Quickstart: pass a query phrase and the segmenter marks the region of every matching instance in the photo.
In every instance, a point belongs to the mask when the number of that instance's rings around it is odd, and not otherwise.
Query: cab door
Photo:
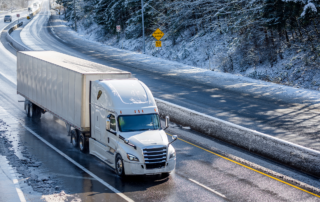
[[[94,105],[94,113],[93,120],[92,120],[94,124],[94,137],[97,141],[101,142],[101,129],[99,121],[101,121],[101,117],[100,108],[98,106]]]
[[[108,153],[109,157],[108,159],[112,160],[112,163],[114,163],[114,158],[115,152],[117,148],[117,139],[118,141],[117,132],[117,127],[116,116],[113,114],[109,114],[108,116],[107,114],[107,119],[111,120],[110,121],[110,130],[106,130],[106,137],[107,137],[106,141],[107,147],[108,145],[110,149]],[[107,125],[107,122],[106,123]],[[106,127],[107,129],[107,126]]]

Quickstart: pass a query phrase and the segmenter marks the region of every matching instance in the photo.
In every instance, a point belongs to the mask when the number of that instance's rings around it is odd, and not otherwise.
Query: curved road
[[[33,131],[66,155],[134,201],[319,201],[320,197],[294,186],[285,179],[275,178],[276,174],[267,174],[266,169],[256,170],[250,168],[255,167],[251,162],[289,176],[295,179],[319,188],[320,184],[318,180],[246,152],[215,140],[210,139],[200,134],[173,126],[169,132],[177,135],[182,139],[174,143],[177,154],[177,168],[168,179],[158,176],[137,176],[121,179],[107,166],[99,160],[72,147],[66,134],[66,128],[62,122],[53,118],[50,114],[44,115],[39,122],[32,121],[24,115],[22,103],[17,102],[24,99],[16,95],[15,74],[16,59],[2,48],[0,56],[0,72],[7,72],[0,76],[0,113],[0,118],[9,123],[15,118],[20,120],[29,130],[13,124],[18,132],[15,133],[22,143],[29,147],[34,156],[41,161],[48,171],[59,178],[68,193],[75,194],[84,201],[123,201],[123,199],[94,179],[87,173],[79,169],[36,138],[29,131]],[[30,35],[28,39],[21,37],[27,45],[35,49],[54,50],[111,65],[133,72],[135,76],[146,83],[158,97],[172,94],[176,96],[178,93],[189,92],[190,85],[178,80],[173,82],[171,77],[159,76],[155,77],[152,73],[129,68],[121,64],[117,64],[89,56],[81,52],[79,46],[73,46],[53,37],[49,27],[47,27],[48,17],[48,1],[44,1],[42,11],[26,28]],[[209,103],[215,107],[214,100],[208,98],[205,90],[194,90],[197,92],[187,93],[175,102],[193,108],[204,110],[210,113],[224,109],[223,105],[218,106],[217,109],[205,110]],[[235,161],[225,157],[230,155],[237,156],[248,161]],[[244,97],[233,102],[237,104],[240,100],[250,102],[251,98]],[[232,99],[230,94],[226,93],[224,97]],[[252,110],[259,107],[251,106]],[[255,100],[256,104],[261,101]]]

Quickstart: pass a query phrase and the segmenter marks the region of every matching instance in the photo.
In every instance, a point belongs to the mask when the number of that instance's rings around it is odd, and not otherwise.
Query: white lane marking
[[[19,123],[27,130],[48,146],[54,150],[62,156],[68,160],[82,170],[98,181],[109,189],[111,190],[119,196],[123,198],[125,200],[129,202],[134,202],[133,200],[125,195],[97,176],[72,159],[61,151],[48,142],[36,133],[31,129],[25,125],[19,120],[15,118],[7,112],[4,108],[0,107],[6,114]]]
[[[91,172],[65,154],[61,151],[45,140],[36,133],[31,129],[19,121],[20,124],[31,133],[43,142],[54,150],[62,156],[64,157],[75,165],[82,170],[87,173],[101,183],[121,197],[125,200],[129,202],[134,202],[134,201],[122,193],[100,178]]]
[[[14,184],[20,200],[22,202],[26,202],[26,200],[22,191],[21,190],[19,183],[16,177],[16,175],[12,168],[11,167],[11,171],[10,172],[13,178],[13,180],[12,180]]]
[[[4,167],[0,168],[2,171],[8,178],[9,179],[12,180],[12,181],[14,185],[19,198],[21,202],[26,202],[25,196],[24,195],[22,191],[21,190],[19,183],[17,179],[16,174],[12,167],[7,163],[1,166],[5,166],[5,169]],[[8,162],[5,156],[1,156],[1,161],[3,161]],[[11,179],[10,178],[8,175],[8,171],[10,173],[11,177]],[[5,171],[6,169],[6,173]]]
[[[224,198],[226,198],[226,196],[208,187],[192,179],[188,178],[189,180],[202,187],[220,196]]]

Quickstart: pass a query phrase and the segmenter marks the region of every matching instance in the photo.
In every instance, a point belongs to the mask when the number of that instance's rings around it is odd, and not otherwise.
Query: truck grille
[[[143,149],[144,156],[146,167],[146,169],[153,169],[160,168],[164,166],[165,166],[167,155],[167,148],[165,147],[159,147],[157,148],[149,148]]]

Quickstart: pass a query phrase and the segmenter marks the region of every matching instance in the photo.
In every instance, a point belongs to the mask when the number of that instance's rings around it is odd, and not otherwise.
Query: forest
[[[0,9],[3,10],[14,9],[26,7],[28,3],[28,1],[24,0],[0,0]]]
[[[144,0],[144,19],[146,36],[150,36],[155,29],[160,27],[166,34],[162,41],[170,41],[170,46],[174,47],[183,40],[191,42],[204,36],[209,36],[212,51],[207,54],[206,66],[210,65],[210,57],[215,58],[215,62],[223,72],[238,73],[245,72],[246,76],[276,82],[286,81],[289,85],[295,85],[295,81],[304,77],[304,69],[311,72],[319,69],[320,57],[319,35],[320,29],[319,22],[320,18],[319,11],[319,0],[157,0]],[[121,25],[125,40],[141,38],[142,33],[141,12],[141,0],[76,0],[73,6],[73,0],[56,0],[57,3],[63,6],[64,19],[70,22],[71,27],[75,19],[80,22],[84,29],[89,28],[94,24],[99,26],[99,36],[108,37],[116,36],[116,25]],[[278,71],[271,75],[254,71],[247,72],[248,69],[261,67],[271,69],[280,64],[283,70],[290,70],[289,75],[280,74]],[[217,40],[223,41],[225,51],[223,55],[218,55],[214,49]],[[320,81],[309,80],[313,82],[311,89],[320,88]],[[180,56],[180,60],[189,55],[185,53],[191,50],[187,50]],[[304,67],[296,69],[296,65]],[[198,62],[192,64],[198,66]]]

